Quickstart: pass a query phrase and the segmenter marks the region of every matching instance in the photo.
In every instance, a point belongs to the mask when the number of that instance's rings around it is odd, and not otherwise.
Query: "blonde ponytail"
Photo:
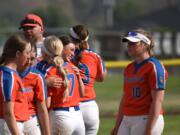
[[[44,51],[50,58],[51,63],[56,67],[64,80],[65,94],[63,101],[69,94],[68,85],[67,71],[63,68],[65,67],[63,67],[64,61],[61,55],[62,55],[63,46],[62,42],[58,37],[54,36],[48,36],[44,41],[44,48],[43,46]]]
[[[64,86],[67,91],[68,91],[68,80],[67,76],[68,74],[64,67],[63,68],[64,61],[61,56],[55,56],[52,61],[53,65],[55,65],[59,72],[62,76],[64,80]]]

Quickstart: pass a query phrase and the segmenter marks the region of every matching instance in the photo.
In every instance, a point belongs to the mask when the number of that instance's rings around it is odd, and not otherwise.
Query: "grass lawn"
[[[99,135],[109,135],[112,128],[114,124],[114,119],[112,118],[116,113],[117,112],[120,99],[122,92],[122,77],[121,73],[113,74],[108,75],[106,81],[102,83],[96,83],[95,86],[96,91],[97,95],[97,101],[100,109],[101,123],[100,128]],[[177,75],[171,75],[168,80],[167,83],[167,87],[165,95],[165,100],[163,105],[166,114],[173,114],[179,112],[180,112],[180,85],[180,77]],[[180,135],[180,127],[179,129],[180,121],[180,115],[166,115],[165,118],[166,125],[165,127],[164,134],[162,135]]]

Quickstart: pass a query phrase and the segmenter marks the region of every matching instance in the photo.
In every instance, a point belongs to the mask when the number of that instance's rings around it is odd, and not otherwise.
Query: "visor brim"
[[[133,37],[124,37],[122,40],[122,42],[131,42],[135,43],[141,41],[140,39]]]

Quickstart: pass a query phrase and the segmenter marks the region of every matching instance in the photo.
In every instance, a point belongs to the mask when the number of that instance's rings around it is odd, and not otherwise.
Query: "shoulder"
[[[43,74],[35,67],[31,67],[31,71],[30,69],[31,73],[33,73],[35,75],[40,76],[38,75],[43,76]]]
[[[88,54],[96,57],[101,57],[99,54],[94,51],[90,49],[86,50],[83,51],[84,54]]]
[[[128,70],[134,68],[134,66],[135,62],[133,61],[129,63],[125,68],[125,70]]]
[[[148,66],[152,68],[157,70],[161,70],[164,69],[163,63],[162,65],[159,60],[157,58],[153,57],[151,57],[148,61]]]
[[[15,77],[19,75],[18,74],[16,71],[4,66],[1,66],[0,69],[0,71],[3,76],[3,77],[7,77],[5,76],[10,77],[12,78],[14,75]],[[5,79],[6,78],[4,78],[4,79]],[[7,78],[7,79],[8,79],[9,78]]]
[[[161,64],[161,62],[157,59],[153,57],[154,58],[150,58],[148,62],[149,65],[148,66],[150,69],[152,74],[153,73],[157,76],[166,76],[164,77],[168,78],[168,73],[163,64]]]
[[[47,64],[47,62],[43,60],[39,62],[38,62],[36,66],[37,69],[41,69],[43,66]]]

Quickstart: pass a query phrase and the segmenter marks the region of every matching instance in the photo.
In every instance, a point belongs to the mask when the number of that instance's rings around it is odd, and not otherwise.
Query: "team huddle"
[[[97,135],[100,123],[99,116],[99,110],[96,101],[96,94],[94,88],[94,83],[104,81],[107,74],[107,70],[100,55],[91,50],[88,43],[89,35],[88,29],[83,25],[76,25],[70,28],[68,35],[52,36],[43,37],[44,29],[44,25],[42,19],[35,14],[30,13],[21,21],[19,29],[22,29],[22,33],[17,33],[9,37],[5,43],[2,54],[0,58],[0,121],[0,135]],[[153,41],[143,30],[137,29],[123,38],[123,42],[128,43],[128,54],[134,58],[134,61],[127,66],[124,71],[124,89],[122,98],[117,116],[117,122],[111,133],[113,135],[161,135],[164,127],[162,104],[164,93],[166,80],[168,75],[164,67],[157,59],[152,56]]]

